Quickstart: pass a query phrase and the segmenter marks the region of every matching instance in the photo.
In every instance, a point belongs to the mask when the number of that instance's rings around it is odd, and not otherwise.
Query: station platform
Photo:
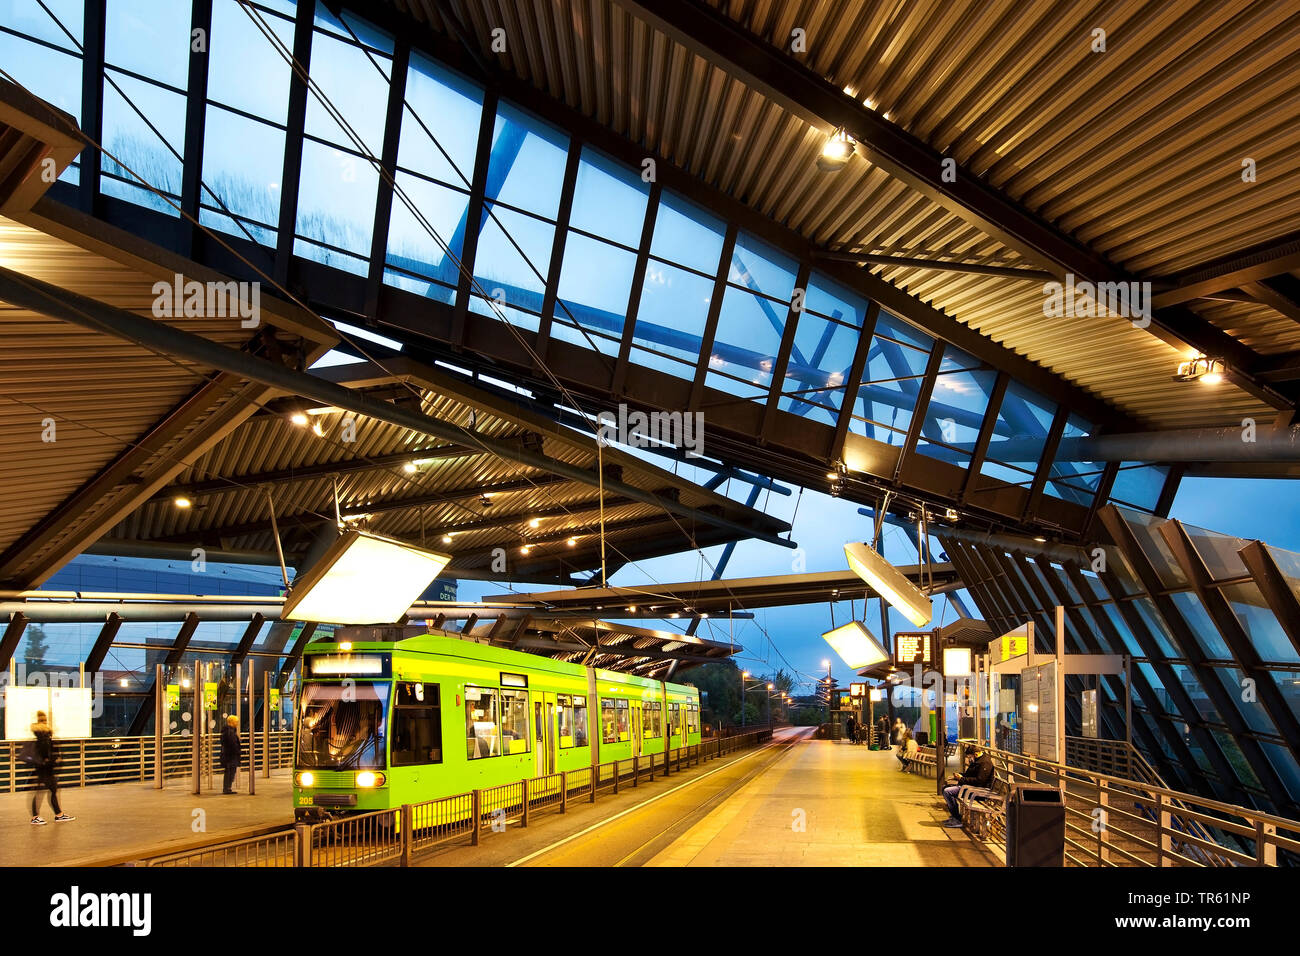
[[[138,856],[155,855],[218,839],[233,839],[261,829],[292,823],[291,773],[285,769],[257,779],[255,796],[246,792],[246,779],[240,774],[245,792],[224,796],[218,789],[193,795],[189,778],[171,778],[161,792],[138,782],[60,789],[61,808],[76,817],[75,821],[55,824],[47,793],[40,812],[48,825],[34,827],[30,822],[32,791],[0,794],[0,866],[89,866],[120,863]]]
[[[453,846],[417,862],[419,866],[941,866],[949,867],[1002,865],[1000,860],[961,830],[941,827],[946,814],[932,777],[901,773],[892,751],[873,751],[841,741],[812,740],[810,728],[778,728],[770,744],[607,798],[594,805],[574,804],[568,814],[543,817],[531,827],[485,837],[480,847]]]

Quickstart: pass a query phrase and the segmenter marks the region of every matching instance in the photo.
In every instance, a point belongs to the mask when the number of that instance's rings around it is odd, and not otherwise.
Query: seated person
[[[985,789],[990,788],[994,780],[995,770],[992,758],[977,744],[967,747],[967,753],[971,758],[964,772],[958,777],[949,777],[948,784],[943,790],[943,796],[951,817],[942,824],[946,827],[958,827],[963,826],[956,797],[963,786]]]
[[[916,751],[916,744],[912,737],[911,731],[904,726],[897,731],[897,757],[901,765],[902,772],[908,772],[907,756]]]

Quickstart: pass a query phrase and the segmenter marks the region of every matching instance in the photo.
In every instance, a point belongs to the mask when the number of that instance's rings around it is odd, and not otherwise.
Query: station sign
[[[864,682],[861,683],[855,682],[850,684],[850,696],[855,699],[861,699],[867,697],[867,684]]]
[[[896,667],[910,667],[916,664],[929,665],[932,661],[932,652],[933,636],[931,632],[899,632],[894,635],[894,663]]]

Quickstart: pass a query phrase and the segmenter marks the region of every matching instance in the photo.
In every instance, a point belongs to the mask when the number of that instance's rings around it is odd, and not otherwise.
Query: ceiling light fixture
[[[309,420],[307,414],[302,411],[296,411],[291,414],[289,419],[292,424],[299,427],[306,427]]]
[[[413,474],[418,471],[418,467],[416,463],[410,460],[403,465],[403,470],[409,474]]]
[[[831,133],[827,138],[817,158],[817,168],[828,173],[840,170],[847,164],[855,149],[854,142],[844,130],[840,128]]]
[[[575,547],[577,543],[577,539],[574,537],[569,537],[566,542],[567,546],[571,548]]]
[[[866,543],[850,543],[843,546],[850,568],[892,606],[901,612],[917,627],[923,627],[931,621],[933,614],[932,600],[926,595],[901,572]]]
[[[339,536],[320,560],[295,581],[282,610],[281,619],[337,624],[390,624],[401,618],[451,560],[451,556],[354,529],[347,529]]]
[[[540,519],[536,518],[533,518],[529,520],[528,524],[530,528],[538,528],[540,525]]]
[[[187,497],[183,496],[174,497],[174,506],[181,509],[189,509],[192,505],[192,501]]]
[[[1203,384],[1210,385],[1221,384],[1224,380],[1224,364],[1219,360],[1210,358],[1204,355],[1200,355],[1192,359],[1179,363],[1176,374],[1171,378],[1176,382],[1190,382],[1199,381]]]

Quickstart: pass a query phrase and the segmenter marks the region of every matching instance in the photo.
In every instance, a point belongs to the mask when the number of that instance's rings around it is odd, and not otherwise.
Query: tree
[[[31,624],[27,629],[25,639],[24,660],[29,673],[35,670],[41,670],[48,652],[48,645],[45,632],[40,624]]]

